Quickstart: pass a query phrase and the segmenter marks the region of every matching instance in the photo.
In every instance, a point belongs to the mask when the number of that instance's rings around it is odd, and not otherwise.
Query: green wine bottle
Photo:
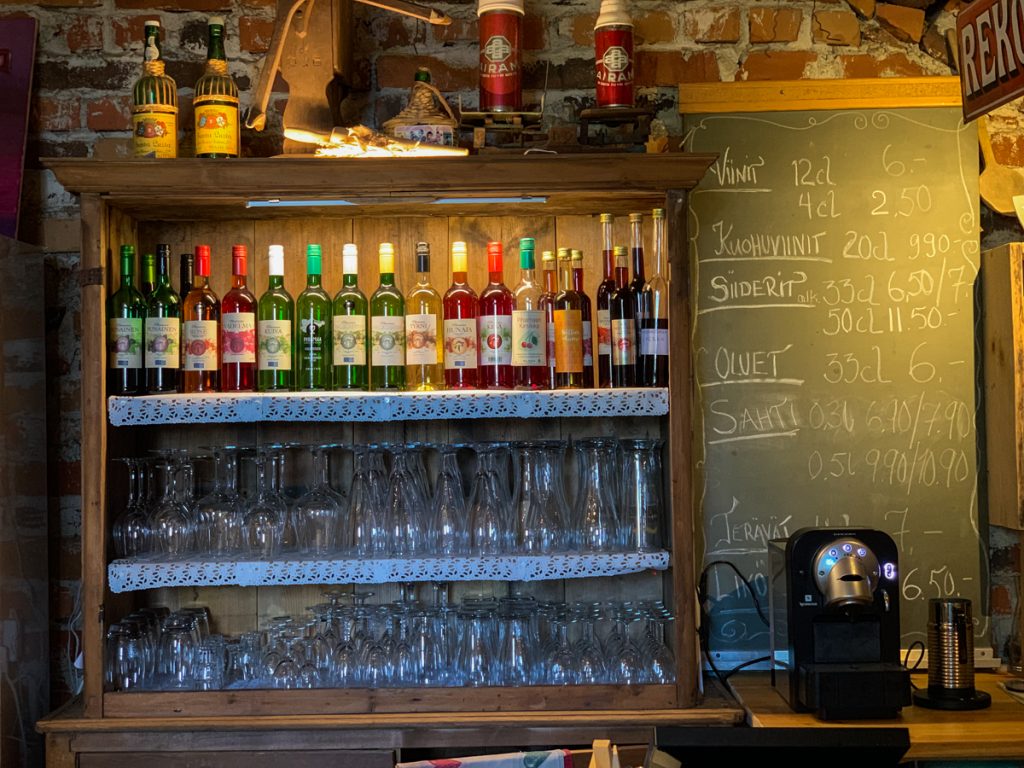
[[[154,288],[148,298],[145,325],[145,350],[146,388],[149,393],[167,393],[177,391],[180,365],[180,298],[171,286],[169,273],[170,247],[161,243],[157,248],[154,283]]]
[[[297,390],[328,390],[331,379],[331,358],[330,333],[332,301],[321,285],[322,259],[320,244],[309,244],[307,248],[307,285],[296,301],[297,331],[298,340],[296,351]]]
[[[367,299],[358,286],[358,252],[355,244],[348,243],[343,246],[343,286],[334,299],[332,324],[333,336],[333,346],[332,355],[334,371],[333,382],[334,388],[340,390],[367,390]]]
[[[257,311],[258,355],[258,391],[290,391],[294,385],[294,375],[292,361],[294,345],[294,326],[295,302],[284,286],[284,254],[282,245],[269,245],[268,289],[259,298]]]
[[[405,314],[404,299],[394,282],[394,249],[392,243],[381,243],[379,247],[379,261],[380,285],[370,299],[371,365],[371,390],[403,390],[405,383]]]
[[[134,272],[135,250],[132,245],[121,245],[120,253],[121,285],[107,300],[108,338],[108,395],[131,395],[144,393],[143,342],[143,327],[146,314],[146,306],[143,296],[134,286]]]

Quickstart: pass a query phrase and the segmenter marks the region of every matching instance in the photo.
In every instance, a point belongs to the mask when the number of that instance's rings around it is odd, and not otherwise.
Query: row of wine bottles
[[[503,244],[494,241],[487,245],[488,285],[478,294],[467,284],[468,254],[464,241],[451,246],[452,283],[443,298],[430,282],[430,246],[417,243],[415,262],[417,281],[405,297],[395,286],[395,252],[391,242],[379,245],[380,285],[369,298],[359,289],[357,246],[345,244],[342,257],[343,286],[332,300],[322,285],[322,246],[312,243],[306,248],[307,286],[295,301],[285,288],[283,246],[269,245],[268,288],[258,300],[247,287],[247,248],[241,244],[232,248],[232,287],[220,300],[209,286],[211,247],[202,244],[183,256],[181,296],[169,284],[170,247],[158,244],[151,277],[144,276],[142,293],[134,286],[135,250],[130,244],[121,246],[121,287],[108,298],[108,394],[272,391],[498,389],[536,390],[646,386],[668,386],[668,293],[663,271],[664,212],[657,208],[653,215],[657,270],[650,280],[644,278],[642,214],[631,214],[633,277],[630,281],[627,248],[612,245],[612,215],[601,214],[605,246],[604,279],[597,289],[596,309],[583,289],[582,252],[567,248],[542,252],[542,280],[536,277],[535,240],[523,237],[519,244],[520,282],[513,291],[503,283]],[[592,337],[596,319],[597,348]]]

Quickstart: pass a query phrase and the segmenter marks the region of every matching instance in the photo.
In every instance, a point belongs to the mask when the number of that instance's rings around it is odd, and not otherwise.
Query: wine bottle
[[[224,296],[221,303],[221,392],[254,391],[256,387],[256,319],[257,299],[247,287],[247,249],[245,245],[233,245],[232,250],[232,287]]]
[[[322,253],[320,244],[309,244],[306,251],[307,271],[306,287],[300,294],[296,303],[298,342],[296,346],[296,374],[298,390],[311,391],[328,390],[332,377],[330,331],[331,325],[332,303],[330,298],[321,286]]]
[[[649,387],[668,387],[669,367],[669,294],[668,283],[665,278],[664,247],[665,217],[663,208],[653,210],[653,243],[655,259],[655,273],[644,287],[642,305],[646,310],[641,322],[640,345],[641,385]]]
[[[539,307],[544,313],[546,328],[546,347],[547,389],[554,389],[556,364],[554,310],[555,297],[558,291],[557,276],[557,262],[553,251],[543,251],[542,256],[542,261],[544,284],[544,290],[539,301]]]
[[[333,340],[334,388],[341,390],[366,390],[368,386],[367,355],[367,329],[368,301],[358,286],[358,252],[356,244],[348,243],[343,246],[343,286],[334,299],[333,306],[332,328]]]
[[[554,312],[556,366],[555,385],[557,389],[579,388],[583,386],[583,349],[582,304],[581,297],[573,287],[572,264],[572,257],[568,248],[559,248],[557,255],[559,278],[559,292],[555,295]]]
[[[630,227],[630,253],[632,262],[633,276],[629,284],[629,288],[634,300],[634,318],[637,337],[637,367],[635,378],[637,385],[642,383],[643,376],[639,351],[640,341],[640,334],[646,310],[644,303],[643,289],[646,283],[644,261],[645,263],[643,232],[642,224],[643,218],[642,213],[630,213],[629,217]]]
[[[616,289],[609,298],[611,334],[612,374],[611,386],[616,387],[631,387],[636,385],[636,331],[634,317],[634,299],[628,284],[628,254],[625,246],[614,246]]]
[[[406,389],[412,391],[429,391],[444,389],[444,368],[443,343],[438,344],[438,334],[443,314],[441,297],[430,283],[430,248],[428,243],[420,242],[416,246],[416,264],[417,282],[406,298],[405,306],[406,374]]]
[[[174,392],[178,390],[181,355],[180,323],[181,305],[180,298],[171,285],[169,272],[170,250],[169,245],[161,244],[156,247],[155,287],[148,299],[145,326],[145,345],[146,389],[150,394]]]
[[[514,297],[503,281],[503,250],[501,242],[488,242],[487,255],[489,282],[480,295],[478,312],[479,324],[478,356],[479,374],[478,386],[484,389],[512,389],[512,312],[514,305]]]
[[[177,88],[175,81],[165,73],[165,62],[161,59],[160,36],[160,21],[147,19],[144,23],[144,52],[143,75],[133,84],[132,99],[132,124],[133,156],[138,157],[177,158],[177,115],[178,111]]]
[[[195,155],[200,158],[231,158],[239,156],[239,99],[237,86],[229,73],[224,47],[225,27],[223,18],[214,16],[208,20],[208,49],[205,70],[196,83],[194,91],[195,141]]]
[[[598,387],[605,388],[612,386],[612,341],[610,307],[610,299],[616,288],[616,281],[612,239],[613,225],[613,215],[605,213],[599,216],[602,230],[602,255],[604,271],[602,282],[598,286],[596,294],[597,334],[597,354],[595,360]]]
[[[180,254],[179,271],[179,288],[178,293],[182,306],[186,298],[191,290],[194,278],[194,264],[195,262],[193,253],[189,252]],[[186,345],[180,342],[179,347],[180,351],[179,362],[179,390],[181,387],[181,377],[180,372],[185,370]]]
[[[294,348],[294,325],[295,307],[294,300],[284,286],[284,254],[283,245],[269,245],[268,254],[268,287],[259,299],[257,307],[257,337],[258,341],[257,370],[258,387],[260,391],[290,391],[294,385],[294,374],[292,361]]]
[[[467,283],[468,259],[466,242],[454,241],[451,248],[452,283],[443,298],[445,386],[449,389],[473,389],[478,385],[477,322],[478,296]]]
[[[405,384],[405,306],[403,297],[395,285],[394,274],[395,253],[393,243],[380,243],[378,252],[380,284],[370,299],[370,386],[372,390],[402,390]]]
[[[185,361],[182,373],[182,393],[214,392],[219,390],[220,365],[218,343],[219,337],[220,301],[209,285],[211,255],[210,246],[198,244],[195,248],[193,286],[183,302],[182,312]]]
[[[582,252],[577,249],[572,249],[572,273],[573,287],[580,299],[582,330],[583,358],[583,387],[589,389],[594,387],[594,367],[592,325],[592,306],[591,301],[584,288],[583,259]]]
[[[535,390],[548,389],[547,344],[547,325],[545,313],[540,304],[543,292],[535,277],[535,242],[533,238],[521,238],[520,243],[520,259],[521,279],[514,291],[514,308],[512,312],[512,363],[514,387],[518,390]]]
[[[134,286],[134,272],[135,250],[132,245],[122,245],[120,249],[120,263],[121,279],[119,288],[107,300],[108,338],[108,395],[129,395],[142,394],[144,390],[143,361],[143,326],[146,315],[146,306],[143,296]]]

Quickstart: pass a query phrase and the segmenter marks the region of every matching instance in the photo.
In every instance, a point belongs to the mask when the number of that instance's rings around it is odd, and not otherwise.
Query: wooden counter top
[[[911,746],[904,760],[985,758],[1024,759],[1024,706],[999,687],[999,681],[1007,678],[1000,675],[978,673],[975,682],[976,688],[989,693],[992,698],[992,707],[983,710],[970,712],[945,712],[913,706],[903,709],[900,717],[891,720],[821,721],[809,713],[795,713],[771,686],[768,673],[750,673],[734,675],[729,682],[747,711],[750,726],[767,728],[800,728],[903,727],[909,730]],[[919,687],[927,687],[927,675],[913,675],[913,683]]]

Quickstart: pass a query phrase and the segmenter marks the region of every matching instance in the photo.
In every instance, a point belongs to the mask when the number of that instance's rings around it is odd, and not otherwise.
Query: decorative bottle
[[[194,93],[195,133],[195,156],[202,158],[231,158],[239,156],[239,99],[237,86],[229,73],[224,47],[225,26],[223,17],[211,17],[208,22],[208,51],[205,71],[196,82]]]
[[[178,111],[177,88],[175,81],[165,73],[165,64],[161,57],[160,40],[161,23],[157,20],[147,20],[144,24],[144,55],[143,74],[133,85],[132,113],[133,155],[137,157],[177,158],[177,115]]]

